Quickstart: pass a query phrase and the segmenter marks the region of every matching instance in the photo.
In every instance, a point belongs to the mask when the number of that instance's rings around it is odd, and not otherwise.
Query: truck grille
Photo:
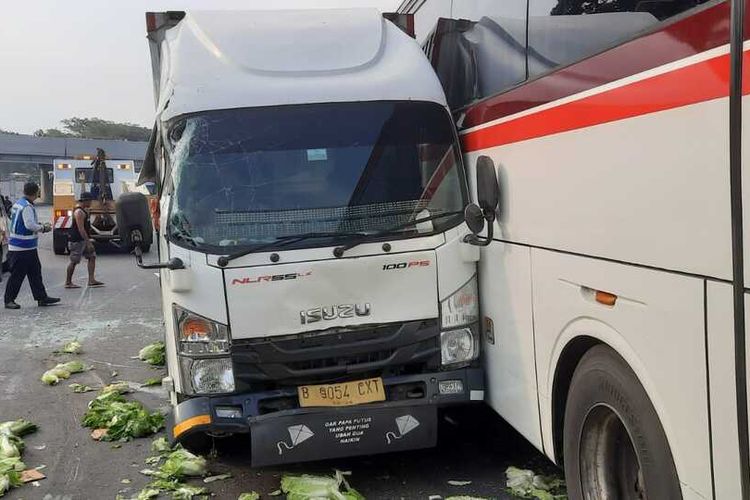
[[[301,336],[233,341],[232,352],[237,390],[264,390],[300,384],[319,383],[371,376],[390,376],[419,373],[440,368],[439,329],[436,319],[344,330],[336,329]]]

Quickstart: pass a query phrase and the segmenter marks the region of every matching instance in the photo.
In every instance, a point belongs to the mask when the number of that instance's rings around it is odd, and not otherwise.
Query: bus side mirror
[[[493,161],[487,156],[480,156],[477,161],[476,168],[476,180],[478,205],[472,203],[467,206],[464,213],[466,223],[473,234],[465,236],[464,241],[477,246],[486,246],[490,244],[493,238],[494,222],[496,218],[496,213],[500,200],[500,189]],[[484,228],[485,220],[488,226],[486,238],[478,236]]]

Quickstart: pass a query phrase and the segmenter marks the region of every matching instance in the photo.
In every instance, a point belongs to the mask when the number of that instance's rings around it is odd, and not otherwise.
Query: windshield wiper
[[[399,233],[403,229],[422,223],[440,219],[459,215],[463,215],[463,211],[452,211],[415,219],[394,226],[377,232],[364,234],[359,238],[349,243],[336,247],[333,252],[334,256],[338,258],[342,257],[346,251],[355,247],[361,244],[381,237]]]
[[[269,248],[289,245],[304,240],[317,238],[338,237],[365,236],[367,233],[353,232],[311,232],[300,234],[277,237],[274,241],[253,246],[230,255],[219,257],[217,264],[221,267],[225,267],[231,261],[244,256]]]

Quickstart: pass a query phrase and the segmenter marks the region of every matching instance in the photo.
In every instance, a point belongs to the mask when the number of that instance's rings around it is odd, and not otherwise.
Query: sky
[[[384,11],[394,11],[402,0],[101,0],[0,0],[0,128],[21,133],[32,133],[39,128],[59,128],[61,119],[72,117],[96,117],[119,122],[130,122],[149,127],[153,124],[154,107],[148,46],[145,36],[145,11],[198,9],[249,9],[376,7]]]

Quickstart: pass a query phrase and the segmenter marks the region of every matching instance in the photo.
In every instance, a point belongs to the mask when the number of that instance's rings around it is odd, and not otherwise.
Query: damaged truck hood
[[[437,263],[434,251],[423,251],[401,255],[382,255],[349,259],[339,259],[268,266],[231,268],[224,271],[230,328],[234,339],[253,338],[302,333],[328,329],[334,327],[349,327],[374,323],[379,324],[433,318],[438,317],[437,276]]]

